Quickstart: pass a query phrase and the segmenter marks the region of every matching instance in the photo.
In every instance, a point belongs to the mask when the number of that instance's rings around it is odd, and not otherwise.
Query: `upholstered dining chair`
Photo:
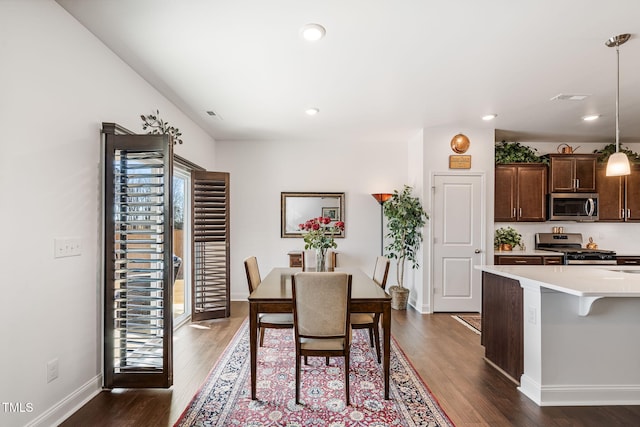
[[[379,313],[353,313],[351,316],[351,325],[353,329],[368,329],[371,348],[375,346],[378,361],[380,364],[381,358],[381,354],[379,334]],[[383,289],[385,289],[390,263],[389,258],[382,256],[377,256],[373,276],[373,280]]]
[[[264,341],[265,328],[266,329],[270,328],[275,329],[293,328],[293,313],[260,313],[258,319],[258,326],[260,334],[259,344],[262,348]],[[257,259],[254,255],[245,259],[244,263],[247,279],[249,291],[250,295],[257,289],[261,282],[261,277],[259,271]]]
[[[303,250],[302,253],[302,270],[306,272],[308,268],[315,268],[316,266],[316,251],[314,250]]]
[[[317,256],[315,250],[303,250],[302,253],[302,270],[307,271],[310,267],[312,272],[317,266]],[[326,267],[328,271],[332,271],[336,268],[337,260],[337,253],[329,248],[326,253]]]
[[[390,261],[387,257],[383,256],[378,256],[374,267],[373,280],[383,289],[385,289],[386,284],[390,265]]]
[[[346,273],[338,272],[303,272],[295,274],[292,278],[293,312],[294,318],[296,389],[296,404],[300,403],[301,357],[306,361],[307,356],[316,356],[325,357],[328,363],[329,357],[344,357],[344,373],[346,404],[350,406],[349,377],[351,334],[350,321],[350,305],[352,282],[352,276]]]

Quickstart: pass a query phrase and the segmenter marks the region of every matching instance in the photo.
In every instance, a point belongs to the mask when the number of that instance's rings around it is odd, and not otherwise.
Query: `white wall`
[[[503,222],[495,223],[495,228],[506,226],[511,226],[522,234],[525,245],[529,250],[534,248],[535,233],[542,232],[551,232],[552,226],[564,226],[565,232],[582,233],[585,245],[591,236],[601,249],[614,250],[621,255],[640,255],[640,225],[636,223],[612,223],[600,222],[588,223],[556,221],[549,221],[541,223],[507,223]],[[535,149],[539,155],[557,152],[557,148],[561,143],[520,142],[520,143]],[[601,143],[570,143],[572,147],[577,148],[576,153],[581,154],[593,153],[594,150],[600,149],[611,142]],[[640,143],[624,143],[620,146],[640,153]]]
[[[274,267],[288,266],[288,251],[304,249],[303,238],[280,238],[280,193],[284,191],[323,192],[345,192],[346,235],[345,239],[337,239],[338,265],[359,267],[372,275],[376,255],[380,254],[380,206],[371,193],[390,192],[403,186],[407,179],[407,141],[392,141],[382,144],[330,141],[312,143],[275,141],[246,142],[230,141],[216,141],[216,170],[230,172],[231,254],[231,293],[233,299],[244,300],[249,295],[242,259],[253,255],[257,257],[261,274],[265,275]]]
[[[423,167],[424,193],[425,209],[430,216],[428,227],[425,233],[425,243],[423,247],[423,258],[420,264],[424,267],[418,273],[422,275],[423,287],[422,292],[411,292],[422,299],[409,301],[421,312],[432,312],[434,308],[431,302],[431,297],[433,290],[432,274],[433,270],[431,247],[432,236],[431,232],[433,224],[437,219],[433,215],[433,194],[432,190],[434,174],[448,173],[452,174],[479,173],[484,175],[485,188],[486,226],[483,233],[484,239],[484,252],[485,262],[493,259],[493,217],[494,195],[494,147],[495,133],[493,128],[487,127],[473,127],[464,125],[424,128]],[[466,154],[472,157],[470,169],[449,169],[449,156],[455,154],[450,147],[451,139],[459,133],[466,135],[470,141],[470,146]]]
[[[52,425],[75,405],[99,390],[101,383],[101,368],[100,211],[100,129],[102,121],[115,122],[135,132],[142,132],[139,116],[157,109],[183,132],[184,145],[176,147],[176,153],[209,168],[214,166],[214,141],[124,64],[57,4],[50,0],[3,0],[0,4],[0,125],[2,132],[0,159],[0,223],[2,227],[0,298],[0,334],[3,349],[0,355],[0,402],[20,404],[24,412],[13,412],[0,405],[0,426]],[[53,259],[53,242],[56,237],[80,237],[82,245],[82,256]],[[60,377],[49,384],[46,380],[46,362],[58,358]]]
[[[231,228],[231,293],[233,299],[245,300],[248,293],[242,259],[252,255],[257,256],[261,272],[264,276],[272,267],[288,265],[287,251],[303,249],[303,239],[280,239],[280,191],[346,192],[346,239],[338,239],[339,264],[359,267],[372,273],[374,261],[380,250],[380,206],[370,194],[380,192],[391,192],[407,184],[414,187],[414,194],[422,199],[426,211],[431,215],[432,177],[434,173],[448,171],[451,137],[460,132],[464,133],[473,141],[467,154],[472,154],[472,172],[485,174],[487,217],[486,241],[487,259],[492,259],[493,225],[493,158],[494,132],[492,128],[445,127],[425,129],[408,141],[392,141],[382,144],[331,141],[333,142],[310,143],[279,141],[216,141],[216,170],[230,172],[231,176],[230,190]],[[431,264],[429,247],[430,223],[424,230],[425,241],[420,269],[405,271],[405,285],[412,290],[410,304],[424,313],[430,310],[430,286]],[[388,284],[396,283],[396,265],[392,260]]]
[[[410,263],[405,264],[403,285],[410,290],[408,303],[409,305],[422,311],[425,304],[423,301],[428,301],[429,297],[426,290],[429,264],[424,259],[424,254],[429,253],[430,231],[430,225],[428,221],[422,229],[423,243],[415,255],[419,266],[417,269],[412,269]],[[425,187],[425,182],[424,178],[425,170],[425,154],[424,131],[422,130],[408,142],[408,154],[407,158],[409,175],[407,184],[413,188],[412,194],[420,199],[425,210],[428,208],[428,200],[430,196],[429,187]],[[393,260],[396,261],[394,271],[395,275],[390,277],[389,284],[398,284],[399,282],[397,275],[397,260]],[[431,211],[427,213],[431,217]]]

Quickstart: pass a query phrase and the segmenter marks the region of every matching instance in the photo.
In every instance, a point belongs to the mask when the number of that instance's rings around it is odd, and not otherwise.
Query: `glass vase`
[[[325,248],[318,248],[316,252],[316,271],[321,272],[327,271],[326,266],[326,257],[327,249]]]

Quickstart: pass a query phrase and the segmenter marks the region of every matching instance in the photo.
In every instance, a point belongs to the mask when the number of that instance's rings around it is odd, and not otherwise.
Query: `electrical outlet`
[[[59,372],[59,362],[57,358],[48,362],[46,366],[47,374],[47,382],[49,383],[58,378]]]
[[[77,256],[81,255],[81,238],[55,238],[54,241],[54,257],[57,258],[66,257]]]

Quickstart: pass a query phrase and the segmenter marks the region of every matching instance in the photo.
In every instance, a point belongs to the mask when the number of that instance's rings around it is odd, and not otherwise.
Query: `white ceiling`
[[[421,128],[439,126],[496,127],[496,140],[575,142],[614,142],[615,134],[616,53],[604,43],[611,36],[631,32],[632,38],[620,48],[620,127],[622,143],[640,141],[640,0],[545,0],[525,1],[503,0],[174,0],[56,0],[61,5],[142,76],[218,140],[276,140],[407,141]],[[325,38],[313,44],[301,40],[299,28],[309,22],[322,24],[328,32]],[[590,94],[585,101],[553,101],[549,99],[559,94]],[[603,115],[597,122],[584,123],[581,116],[594,113]],[[496,121],[488,124],[479,119],[486,113],[498,113]],[[316,117],[307,117],[303,111],[311,106],[321,109]],[[216,111],[218,118],[207,116],[206,110]]]

